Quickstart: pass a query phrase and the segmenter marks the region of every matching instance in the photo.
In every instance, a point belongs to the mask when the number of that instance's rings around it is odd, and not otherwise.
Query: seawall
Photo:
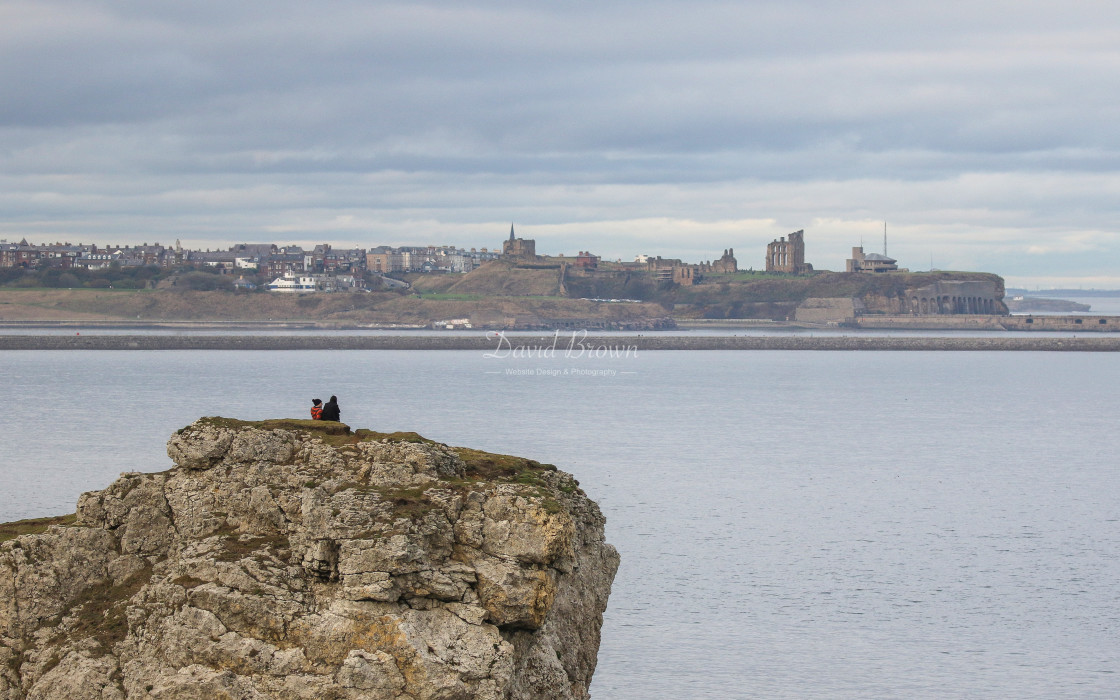
[[[1120,352],[1120,337],[1005,337],[793,336],[585,336],[580,333],[555,335],[514,335],[497,338],[492,335],[329,336],[225,335],[212,336],[196,335],[173,336],[163,335],[0,335],[0,350],[469,350],[539,356],[550,349],[555,357],[569,351],[569,356],[582,351],[582,356],[616,357],[626,351],[679,350],[697,350],[942,351],[1041,351]]]

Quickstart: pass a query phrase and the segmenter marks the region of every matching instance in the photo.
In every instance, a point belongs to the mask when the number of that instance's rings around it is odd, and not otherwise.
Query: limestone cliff
[[[0,699],[155,699],[586,698],[597,656],[600,626],[619,556],[603,538],[604,517],[571,476],[536,462],[433,443],[413,434],[352,433],[345,425],[306,421],[245,422],[205,417],[171,437],[167,452],[177,466],[161,474],[126,473],[105,491],[83,494],[74,519],[38,534],[25,534],[0,545]]]

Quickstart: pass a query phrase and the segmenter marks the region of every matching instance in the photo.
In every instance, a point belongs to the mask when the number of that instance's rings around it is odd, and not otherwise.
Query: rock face
[[[157,698],[161,699],[554,698],[587,698],[598,650],[600,628],[619,555],[603,538],[604,518],[570,475],[532,461],[436,444],[412,434],[353,433],[342,424],[305,421],[245,422],[205,417],[177,433],[167,445],[176,466],[161,474],[126,473],[106,490],[82,495],[74,521],[0,544],[0,700]]]

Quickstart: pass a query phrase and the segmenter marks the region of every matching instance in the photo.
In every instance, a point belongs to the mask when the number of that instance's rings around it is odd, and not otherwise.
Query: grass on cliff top
[[[7,523],[0,524],[0,543],[28,534],[39,534],[44,532],[52,525],[69,525],[75,522],[76,518],[75,513],[62,516],[28,519]]]
[[[252,428],[270,430],[276,429],[295,430],[305,432],[322,433],[328,435],[346,435],[350,433],[350,427],[343,423],[332,421],[316,421],[308,419],[268,419],[260,421],[249,421],[218,416],[209,416],[199,419],[202,423],[216,427],[240,430]]]
[[[269,419],[258,421],[249,421],[215,416],[200,419],[203,423],[217,427],[239,430],[243,429],[286,430],[308,433],[320,438],[326,443],[335,446],[386,440],[390,442],[435,443],[414,432],[401,431],[389,433],[378,432],[365,429],[351,430],[350,426],[340,422],[305,419]]]
[[[485,480],[504,481],[536,486],[544,485],[538,474],[545,471],[553,471],[557,469],[554,465],[541,463],[530,459],[509,455],[491,453],[464,447],[458,447],[452,449],[465,463],[467,476]]]
[[[561,512],[563,508],[551,492],[545,480],[540,477],[543,472],[556,471],[556,467],[551,464],[544,464],[530,459],[509,455],[490,453],[469,448],[460,447],[452,449],[464,462],[466,467],[465,482],[476,481],[506,482],[523,486],[536,495],[545,511],[553,514]],[[561,487],[562,491],[569,492],[578,488],[578,482],[572,480],[571,489]]]

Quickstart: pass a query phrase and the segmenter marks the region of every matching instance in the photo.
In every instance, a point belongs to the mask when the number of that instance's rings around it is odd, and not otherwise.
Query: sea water
[[[607,536],[623,556],[605,617],[593,697],[608,700],[663,698],[1109,698],[1120,697],[1120,431],[1120,355],[1111,353],[953,352],[648,352],[611,359],[569,356],[486,357],[484,352],[420,351],[58,351],[2,353],[0,521],[71,512],[81,491],[104,488],[122,471],[158,471],[170,466],[163,447],[170,433],[206,414],[252,419],[307,416],[311,398],[338,395],[344,422],[381,431],[412,430],[444,442],[531,457],[573,472],[608,517]]]

